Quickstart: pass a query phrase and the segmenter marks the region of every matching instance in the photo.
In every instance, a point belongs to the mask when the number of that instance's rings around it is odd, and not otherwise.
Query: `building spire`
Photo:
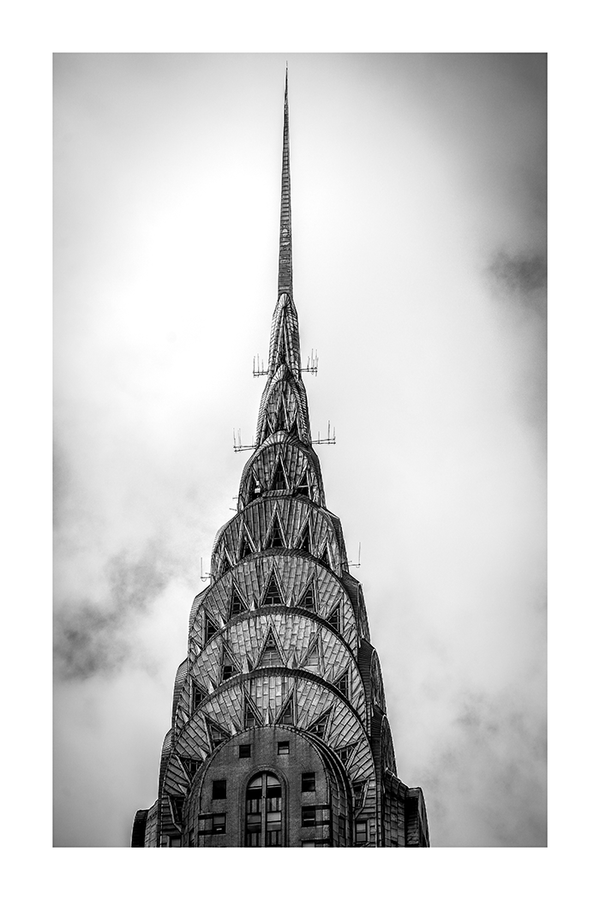
[[[308,444],[311,440],[307,398],[301,375],[301,364],[298,319],[292,295],[292,258],[289,138],[288,79],[286,63],[283,140],[278,286],[278,297],[272,321],[270,340],[268,376],[259,411],[257,434],[257,445],[261,444],[272,434],[283,431],[296,435],[300,440]]]
[[[291,221],[291,199],[290,176],[289,143],[288,83],[288,71],[286,62],[284,105],[284,115],[282,165],[281,205],[280,224],[279,263],[278,288],[278,294],[285,292],[292,296],[292,244]]]

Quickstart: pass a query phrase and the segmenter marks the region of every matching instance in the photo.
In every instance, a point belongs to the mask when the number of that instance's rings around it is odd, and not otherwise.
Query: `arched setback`
[[[346,846],[349,841],[349,784],[331,765],[316,741],[292,728],[280,727],[264,727],[251,729],[237,735],[221,745],[194,779],[191,792],[183,813],[183,846],[226,847],[248,846],[249,829],[260,828],[257,846]],[[279,822],[281,844],[269,844],[269,840],[276,841]],[[276,795],[280,784],[280,801]]]
[[[360,628],[357,619],[357,610],[346,585],[329,569],[317,560],[304,554],[273,551],[258,558],[244,560],[199,595],[190,620],[190,639],[200,650],[206,642],[206,616],[224,628],[231,618],[232,599],[235,593],[239,594],[249,612],[258,609],[268,613],[268,608],[260,605],[266,586],[275,567],[282,593],[283,607],[300,608],[307,588],[312,584],[314,600],[314,613],[325,621],[339,603],[341,614],[341,635],[355,655],[358,651]],[[193,645],[190,643],[191,655],[195,655]]]
[[[242,674],[268,664],[264,658],[265,645],[271,633],[276,643],[281,666],[294,670],[303,666],[303,660],[315,638],[320,637],[321,647],[320,673],[325,680],[335,684],[344,673],[348,673],[348,689],[346,693],[361,718],[366,716],[365,692],[359,669],[350,647],[340,635],[318,617],[300,608],[291,609],[275,607],[267,613],[262,611],[247,613],[238,617],[204,647],[203,651],[190,660],[188,684],[183,686],[178,696],[181,710],[191,712],[197,704],[193,697],[194,684],[209,690],[211,683],[217,685],[223,682],[223,652],[227,654],[236,671]]]
[[[282,465],[285,471],[289,494],[304,493],[317,505],[324,508],[325,502],[320,465],[317,455],[311,448],[296,440],[291,440],[287,434],[281,432],[276,435],[272,435],[253,455],[246,464],[242,474],[238,499],[238,511],[270,492],[273,482],[273,474],[278,464]]]
[[[339,578],[349,568],[340,523],[336,516],[303,496],[294,497],[285,494],[279,497],[270,496],[253,502],[226,523],[217,535],[211,559],[211,573],[218,574],[222,573],[224,556],[234,565],[251,553],[259,554],[266,549],[264,545],[266,535],[270,532],[273,516],[277,513],[281,522],[286,549],[295,549],[306,520],[310,515],[312,539],[314,543],[313,555],[320,556],[326,545],[329,565]]]

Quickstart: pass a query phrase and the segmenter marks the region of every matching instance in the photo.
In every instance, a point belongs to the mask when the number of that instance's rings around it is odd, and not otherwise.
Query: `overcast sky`
[[[317,349],[320,374],[306,377],[313,435],[335,424],[338,444],[319,448],[328,506],[341,519],[350,558],[362,547],[361,568],[352,570],[363,584],[373,642],[380,656],[400,779],[424,790],[433,846],[543,846],[546,842],[546,305],[546,81],[543,55],[293,55],[288,56],[295,296],[304,356]],[[186,651],[188,613],[217,530],[230,516],[246,456],[232,450],[232,428],[252,442],[263,381],[252,378],[252,357],[267,357],[270,321],[276,298],[284,69],[283,55],[60,54],[55,57],[55,308],[55,846],[128,846],[134,812],[155,802],[162,739],[169,728],[174,674]]]

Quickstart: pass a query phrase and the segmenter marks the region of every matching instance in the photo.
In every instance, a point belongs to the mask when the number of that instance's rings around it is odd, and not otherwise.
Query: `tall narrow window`
[[[283,824],[282,791],[281,784],[278,778],[269,772],[262,772],[256,776],[249,782],[246,793],[245,838],[245,846],[283,846]]]

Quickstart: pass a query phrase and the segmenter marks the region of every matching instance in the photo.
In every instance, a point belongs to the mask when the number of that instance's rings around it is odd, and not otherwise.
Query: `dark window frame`
[[[227,799],[227,783],[226,779],[214,779],[212,782],[212,800],[218,800]]]

